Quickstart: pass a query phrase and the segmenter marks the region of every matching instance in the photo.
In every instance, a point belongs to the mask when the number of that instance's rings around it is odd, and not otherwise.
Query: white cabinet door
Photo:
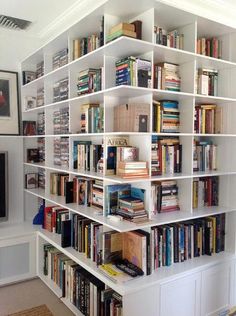
[[[8,240],[1,240],[0,243],[0,285],[4,285],[10,283],[23,280],[37,276],[36,275],[36,250],[35,252],[36,245],[36,241],[35,234],[27,236],[7,239]]]
[[[175,316],[173,315],[180,316],[200,316],[200,291],[201,273],[196,273],[191,275],[180,278],[176,280],[165,283],[161,285],[160,294],[160,316]]]
[[[215,266],[206,270],[202,272],[201,303],[201,316],[218,316],[220,311],[227,309],[232,304],[233,300],[234,274],[234,266],[232,262],[227,262]]]

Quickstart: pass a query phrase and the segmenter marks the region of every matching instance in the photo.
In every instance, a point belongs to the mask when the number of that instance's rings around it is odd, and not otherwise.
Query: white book
[[[94,284],[93,290],[94,289],[93,295],[94,299],[94,305],[93,305],[94,307],[93,312],[94,310],[93,314],[94,312],[94,316],[98,316],[97,303],[97,288]]]
[[[48,278],[51,279],[52,274],[51,273],[51,269],[52,271],[51,266],[51,253],[52,252],[48,251]]]
[[[199,76],[199,89],[198,93],[204,95],[208,95],[208,81],[209,79],[207,75],[202,74],[200,75]]]
[[[94,285],[91,281],[90,283],[90,289],[89,294],[90,292],[90,298],[89,302],[90,302],[89,314],[90,316],[94,316]]]

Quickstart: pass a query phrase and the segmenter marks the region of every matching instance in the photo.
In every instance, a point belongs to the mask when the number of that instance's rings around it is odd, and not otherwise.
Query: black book
[[[72,246],[71,245],[71,220],[64,220],[66,221],[62,221],[61,228],[61,245],[63,248],[68,247]]]
[[[216,243],[216,253],[219,253],[221,250],[221,225],[220,216],[217,216],[216,214],[216,237],[215,235]]]
[[[206,255],[210,255],[210,257],[212,253],[211,252],[211,241],[210,243],[211,235],[211,228],[210,224],[211,225],[209,221],[207,221],[205,227],[205,253]]]
[[[65,197],[65,201],[66,205],[68,203],[73,203],[73,181],[67,181],[65,187],[66,187],[65,191],[66,191]]]
[[[150,275],[151,273],[151,252],[150,237],[150,233],[147,232],[143,230],[139,229],[138,228],[137,232],[145,236],[146,236],[146,241],[147,247],[146,251],[147,265],[147,275]]]
[[[66,288],[65,279],[65,271],[63,268],[62,273],[62,297],[66,297],[65,288]]]
[[[147,89],[148,85],[148,79],[149,77],[148,72],[147,70],[139,69],[138,72],[138,87],[146,87]]]
[[[194,223],[194,257],[198,257],[200,254],[199,255],[198,242],[198,228],[199,228],[197,223]]]
[[[180,262],[179,261],[179,227],[177,225],[173,225],[174,229],[174,263]]]
[[[221,214],[220,214],[221,230],[221,237],[220,250],[223,251],[225,250],[225,213]]]

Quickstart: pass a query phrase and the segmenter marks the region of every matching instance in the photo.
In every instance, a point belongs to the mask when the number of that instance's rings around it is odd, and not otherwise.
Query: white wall
[[[3,70],[19,71],[20,63],[24,58],[40,46],[42,41],[38,39],[33,37],[29,37],[22,31],[18,31],[6,30],[1,27],[0,36],[0,69]]]
[[[0,137],[0,151],[8,151],[8,168],[9,190],[9,222],[17,222],[22,221],[24,216],[23,207],[24,194],[23,193],[24,182],[23,173],[23,139],[18,137]],[[20,72],[20,63],[24,58],[41,45],[41,40],[26,36],[24,33],[17,31],[10,31],[1,29],[0,34],[0,70],[6,70]],[[19,72],[19,77],[21,76]]]

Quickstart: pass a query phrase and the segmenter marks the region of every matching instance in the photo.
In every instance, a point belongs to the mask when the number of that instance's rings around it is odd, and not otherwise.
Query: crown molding
[[[109,0],[79,0],[61,15],[55,20],[51,23],[38,34],[39,38],[48,41],[75,24],[77,21],[82,19],[87,15],[108,1]]]
[[[236,28],[236,22],[235,18],[236,12],[236,6],[231,3],[227,3],[223,0],[159,0],[160,2],[182,9],[191,13],[197,15],[207,18],[234,28]],[[53,37],[54,38],[62,32],[70,27],[77,22],[84,17],[93,11],[97,8],[109,1],[107,0],[78,0],[75,4],[70,7],[62,14],[58,16],[58,18],[51,23],[38,34],[36,35],[44,42],[50,41]]]

